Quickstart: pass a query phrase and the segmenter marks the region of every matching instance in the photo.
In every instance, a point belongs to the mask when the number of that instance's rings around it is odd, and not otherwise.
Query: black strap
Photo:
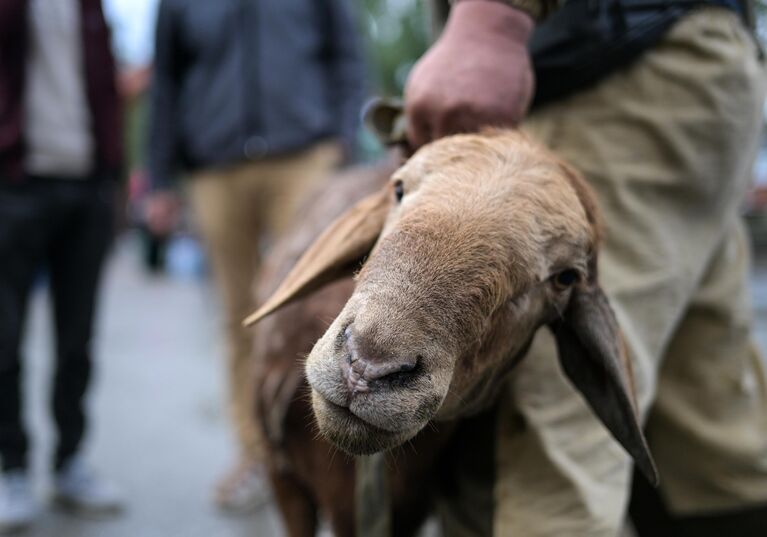
[[[536,92],[533,103],[534,108],[568,96],[592,86],[616,70],[630,64],[658,42],[674,24],[692,10],[705,6],[716,6],[728,9],[745,16],[739,0],[571,0],[536,28],[529,46],[536,78]]]

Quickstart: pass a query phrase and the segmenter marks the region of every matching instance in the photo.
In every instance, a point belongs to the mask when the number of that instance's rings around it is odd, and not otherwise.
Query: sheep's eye
[[[560,272],[555,275],[553,280],[556,286],[561,289],[565,289],[570,287],[579,281],[579,273],[574,269],[568,269]]]
[[[399,202],[401,201],[404,195],[404,188],[403,183],[401,180],[397,180],[394,184],[394,190],[396,201]]]

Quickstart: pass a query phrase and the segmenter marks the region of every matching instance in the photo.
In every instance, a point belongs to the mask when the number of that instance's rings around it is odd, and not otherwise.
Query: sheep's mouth
[[[321,433],[332,443],[342,450],[353,455],[366,455],[393,448],[403,443],[414,436],[418,431],[391,431],[381,428],[358,416],[347,407],[339,405],[330,401],[313,389],[312,398],[314,410]]]

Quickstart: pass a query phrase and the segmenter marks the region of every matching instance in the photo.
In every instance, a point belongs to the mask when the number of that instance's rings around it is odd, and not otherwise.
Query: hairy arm
[[[505,4],[510,7],[518,9],[530,15],[534,20],[539,21],[545,18],[558,8],[560,4],[560,0],[490,0]],[[467,0],[450,0],[450,4],[455,4],[461,1]]]
[[[415,148],[443,136],[460,132],[473,132],[485,126],[516,126],[525,116],[533,94],[534,81],[527,45],[534,27],[534,16],[542,17],[553,4],[552,0],[455,0],[444,30],[438,40],[413,68],[405,89],[405,102],[409,141]],[[528,7],[533,5],[538,6],[531,13]]]

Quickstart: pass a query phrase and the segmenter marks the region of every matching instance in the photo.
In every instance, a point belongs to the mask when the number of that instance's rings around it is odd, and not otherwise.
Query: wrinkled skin
[[[463,132],[476,132],[487,126],[515,127],[525,116],[533,95],[534,78],[527,46],[535,24],[529,15],[502,2],[491,0],[458,2],[453,7],[442,35],[416,64],[410,74],[405,89],[405,106],[409,144],[415,148],[447,135]]]
[[[551,154],[517,133],[491,133],[455,136],[426,145],[393,176],[386,194],[391,205],[378,241],[358,276],[352,297],[307,358],[306,373],[312,389],[312,402],[320,431],[337,446],[355,455],[392,448],[409,440],[431,420],[446,420],[475,413],[493,401],[508,370],[523,356],[536,329],[561,317],[576,289],[589,285],[598,236],[591,197],[577,178]]]

